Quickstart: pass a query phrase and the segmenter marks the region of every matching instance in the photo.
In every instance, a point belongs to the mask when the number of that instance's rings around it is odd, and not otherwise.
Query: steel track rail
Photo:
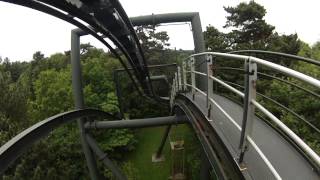
[[[58,114],[54,116],[48,118],[35,124],[17,135],[5,144],[0,147],[0,174],[4,174],[3,173],[13,161],[17,159],[27,148],[39,140],[47,135],[51,132],[56,128],[62,125],[82,117],[95,116],[106,118],[110,118],[115,119],[115,117],[109,113],[100,110],[94,109],[78,109],[80,110],[75,110]]]

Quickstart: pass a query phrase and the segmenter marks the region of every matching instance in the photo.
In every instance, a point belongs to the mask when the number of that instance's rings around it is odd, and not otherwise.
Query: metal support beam
[[[183,61],[182,64],[182,74],[183,78],[182,76],[183,82],[183,91],[187,91],[187,86],[186,88],[187,80],[186,71],[187,67],[185,66],[187,66],[185,61]]]
[[[178,72],[175,72],[174,78],[175,78],[174,82],[175,80],[175,89],[177,93],[179,91],[179,87],[178,76]]]
[[[119,80],[119,76],[118,72],[120,72],[116,70],[114,71],[113,72],[113,77],[114,79],[115,87],[117,98],[119,110],[120,118],[122,119],[126,118],[124,116],[124,111],[125,113],[124,108],[123,100],[122,91],[121,84]]]
[[[171,129],[171,125],[167,126],[166,128],[163,136],[159,147],[156,153],[156,158],[160,158],[164,147],[165,145],[165,143],[168,137],[169,133]]]
[[[24,152],[33,144],[42,138],[46,136],[55,129],[60,126],[71,121],[81,117],[96,116],[105,118],[109,118],[113,119],[115,117],[109,113],[98,110],[92,109],[83,109],[79,110],[75,110],[58,114],[54,116],[48,118],[35,124],[17,135],[9,141],[0,147],[0,177],[8,167],[12,163]]]
[[[161,81],[162,80],[169,84],[169,83],[168,79],[166,75],[158,75],[154,76],[150,76],[150,80],[153,81]]]
[[[80,35],[84,35],[82,30],[81,30],[76,29],[71,31],[71,56],[72,78],[72,82],[73,92],[75,104],[75,109],[80,109],[84,108],[84,101],[82,85],[81,63],[80,60]],[[95,180],[99,179],[99,176],[97,168],[96,161],[90,148],[85,138],[86,134],[84,126],[85,120],[84,118],[81,118],[77,120],[79,128],[80,133],[80,137],[82,146],[85,156],[91,179]]]
[[[251,102],[252,100],[256,100],[256,91],[257,71],[257,64],[253,62],[251,62],[249,57],[249,59],[245,61],[245,68],[246,72],[245,77],[245,91],[243,113],[243,117],[241,135],[239,147],[240,151],[239,159],[239,163],[242,163],[244,156],[245,152],[248,148],[248,144],[247,140],[248,136],[251,136],[252,129],[254,117],[255,115],[255,107]]]
[[[212,55],[207,55],[206,59],[207,63],[206,61],[207,67],[207,100],[206,105],[207,103],[207,108],[209,108],[209,106],[210,102],[209,99],[212,98],[213,94],[213,81],[210,77],[213,75],[212,70],[212,66],[213,60]],[[209,115],[208,117],[210,117]]]
[[[188,122],[186,118],[181,116],[168,116],[166,117],[158,117],[154,118],[138,119],[126,120],[106,121],[100,121],[88,122],[85,124],[85,128],[94,129],[111,129],[130,128],[142,128],[160,126],[175,124],[181,124],[186,123]]]
[[[198,12],[187,12],[183,13],[177,13],[157,14],[147,15],[143,16],[131,17],[130,19],[132,23],[134,26],[151,25],[155,25],[163,23],[167,23],[186,22],[190,22],[192,26],[193,35],[195,50],[196,53],[204,52],[205,50],[204,39],[202,31],[201,22],[200,17]]]
[[[178,83],[178,88],[179,86],[178,91],[180,91],[182,90],[182,82],[181,73],[181,69],[179,65],[177,68]]]
[[[191,83],[192,87],[191,89],[193,97],[194,97],[194,96],[196,92],[194,87],[196,87],[195,71],[195,61],[194,57],[191,57],[189,63],[189,65],[191,73]]]
[[[198,12],[187,12],[183,13],[175,13],[159,14],[155,14],[143,16],[133,17],[129,18],[134,26],[151,25],[157,25],[163,23],[189,22],[191,23],[194,43],[195,51],[195,53],[200,53],[205,51],[205,46],[203,33],[201,23],[200,16]],[[199,65],[201,66],[197,67],[197,71],[199,71],[205,73],[207,72],[206,63],[202,63],[206,59],[202,57],[198,57],[196,58],[197,64],[201,64]],[[203,80],[200,80],[202,78],[199,78],[199,84],[199,89],[204,90],[205,90],[207,85],[206,86],[207,81]]]
[[[125,175],[123,173],[120,168],[115,165],[107,156],[99,147],[96,141],[88,134],[86,135],[86,139],[89,145],[93,151],[97,155],[99,160],[103,162],[105,165],[113,174],[118,180],[125,180],[127,179]]]

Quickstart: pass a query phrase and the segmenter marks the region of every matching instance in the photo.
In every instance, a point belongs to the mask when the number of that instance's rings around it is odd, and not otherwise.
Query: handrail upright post
[[[170,98],[171,96],[170,101],[171,109],[173,106],[173,101],[175,100],[173,100],[175,97],[175,93],[176,89],[175,91],[176,85],[176,78],[174,77],[171,88],[171,94]]]
[[[209,108],[210,100],[211,96],[212,98],[213,92],[212,94],[213,88],[213,81],[209,77],[213,75],[212,70],[213,59],[212,55],[208,54],[210,55],[206,55],[207,71],[207,108]]]
[[[256,100],[256,91],[257,71],[257,65],[256,63],[251,61],[249,56],[249,58],[245,61],[245,71],[246,69],[245,78],[245,91],[243,113],[242,129],[241,134],[239,147],[240,151],[239,159],[239,163],[243,163],[244,154],[248,147],[248,144],[247,137],[251,135],[252,132],[253,122],[255,114],[255,106],[251,103],[251,99]]]
[[[176,81],[175,86],[176,84],[175,88],[175,92],[177,92],[179,89],[178,74],[178,72],[175,72],[175,83]]]
[[[186,72],[186,64],[184,60],[182,63],[182,74],[183,78],[182,76],[183,82],[183,91],[186,91],[187,90],[186,83],[187,85]]]
[[[192,57],[190,59],[190,63],[191,79],[191,85],[192,87],[191,88],[193,98],[195,95],[195,89],[196,85],[195,78],[195,59],[196,58]]]
[[[182,84],[181,73],[181,69],[179,65],[177,68],[178,83],[178,88],[179,86],[178,90],[181,91],[182,89]]]

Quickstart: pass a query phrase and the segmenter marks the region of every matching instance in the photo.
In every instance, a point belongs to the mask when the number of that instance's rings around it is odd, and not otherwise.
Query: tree
[[[320,60],[320,41],[316,42],[312,47],[312,49],[311,58],[315,59]]]
[[[149,52],[147,51],[155,49],[159,50],[162,50],[170,45],[168,42],[169,38],[169,37],[165,31],[156,32],[156,31],[153,26],[140,26],[136,28],[136,32],[140,40],[140,42],[144,51],[145,52]]]
[[[230,46],[230,43],[229,45],[227,34],[221,32],[216,28],[210,25],[206,27],[206,31],[204,31],[204,36],[206,47],[209,51],[212,51],[223,52],[227,51]]]
[[[167,32],[163,31],[157,32],[154,28],[153,26],[140,26],[136,28],[136,32],[140,41],[142,49],[144,53],[146,59],[149,65],[156,64],[161,64],[165,63],[164,60],[169,61],[167,57],[163,57],[167,51],[167,49],[170,44],[168,43],[169,37],[167,34]]]
[[[261,47],[265,44],[267,39],[273,34],[274,26],[267,24],[264,19],[263,19],[266,13],[266,9],[264,7],[253,1],[251,1],[248,3],[243,2],[235,7],[224,7],[225,11],[228,13],[226,25],[223,27],[227,28],[230,27],[234,28],[230,34],[233,39],[233,43],[239,47],[244,48],[250,48]]]
[[[248,4],[244,2],[234,7],[225,7],[226,12],[228,13],[226,25],[224,27],[233,30],[229,33],[224,33],[220,32],[214,27],[207,27],[205,34],[206,45],[211,50],[215,50],[223,51],[234,50],[257,49],[280,52],[308,57],[309,58],[320,59],[320,43],[310,46],[300,41],[297,34],[291,34],[287,35],[278,33],[274,31],[274,26],[267,24],[264,19],[267,10],[262,6],[251,0]],[[320,128],[318,120],[320,116],[319,110],[320,106],[319,101],[315,100],[315,97],[297,88],[274,79],[265,79],[260,75],[257,84],[257,91],[275,100],[298,114],[317,127]],[[313,130],[308,125],[279,106],[257,95],[258,100],[269,110],[280,119],[319,153],[320,153],[319,138],[319,134]],[[304,73],[318,79],[320,78],[320,74],[319,67],[308,63],[295,61],[289,58],[285,58],[272,55],[256,54],[248,54],[259,57]],[[272,72],[265,68],[260,66],[258,72],[266,73],[288,81],[292,83],[310,90],[318,94],[320,93],[319,90],[307,84],[280,73]],[[240,75],[239,72],[225,71],[221,71],[217,70],[216,76],[226,81],[235,82],[243,86],[243,74]],[[225,61],[217,59],[217,67],[222,66],[243,68],[243,63],[236,61]],[[234,96],[225,90],[222,94],[232,97]],[[220,94],[223,91],[219,90]]]
[[[36,61],[40,61],[44,59],[44,55],[45,54],[41,53],[41,51],[38,51],[34,53],[33,56],[33,60]]]
[[[7,62],[0,64],[0,92],[2,96],[0,99],[0,143],[2,145],[22,130],[39,121],[51,116],[74,108],[72,92],[70,66],[70,55],[58,53],[46,58],[38,51],[34,56],[34,60],[26,64],[26,68],[22,68],[16,81],[12,80],[11,72],[20,71],[20,68],[16,68],[17,64]],[[27,152],[28,156],[23,156],[16,161],[5,174],[4,179],[24,179],[28,177],[35,179],[89,179],[84,156],[81,148],[78,129],[75,123],[71,123],[61,127],[49,134],[47,138],[37,143]],[[114,113],[118,112],[118,106],[112,79],[112,74],[114,69],[120,68],[120,63],[103,50],[92,47],[85,46],[86,49],[81,56],[83,77],[83,82],[86,106],[92,107]],[[121,154],[134,149],[136,141],[132,130],[122,129],[118,130],[98,131],[92,132],[93,136],[98,140],[100,146],[105,152],[110,153],[109,157],[118,161],[122,161]]]

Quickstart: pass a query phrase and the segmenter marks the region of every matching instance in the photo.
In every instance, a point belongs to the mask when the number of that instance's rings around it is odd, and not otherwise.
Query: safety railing
[[[171,91],[171,99],[170,104],[173,105],[174,98],[180,90],[187,91],[189,86],[193,95],[198,92],[204,96],[206,96],[206,100],[207,108],[210,108],[210,103],[214,104],[241,133],[239,144],[239,154],[238,163],[242,164],[244,155],[249,144],[253,147],[262,159],[276,179],[281,179],[281,177],[265,155],[251,137],[253,121],[255,114],[255,108],[256,108],[269,118],[278,127],[304,151],[309,158],[320,168],[320,157],[299,137],[279,119],[256,100],[256,86],[257,82],[258,66],[264,66],[302,81],[320,89],[320,81],[314,78],[293,70],[265,60],[254,57],[241,55],[223,53],[213,52],[207,52],[203,53],[195,54],[189,57],[182,63],[182,77],[180,74],[181,69],[178,68],[173,81],[173,85]],[[213,76],[213,60],[218,57],[227,58],[233,60],[239,60],[244,61],[245,80],[244,83],[244,92],[242,92],[223,81]],[[243,98],[243,115],[242,128],[213,98],[213,81],[214,81],[242,98]],[[207,73],[200,72],[195,70],[195,59],[200,56],[205,56],[206,59]],[[207,78],[207,86],[205,90],[197,88],[195,75],[199,75]],[[187,74],[190,74],[190,80],[191,84],[188,84],[187,79]]]

